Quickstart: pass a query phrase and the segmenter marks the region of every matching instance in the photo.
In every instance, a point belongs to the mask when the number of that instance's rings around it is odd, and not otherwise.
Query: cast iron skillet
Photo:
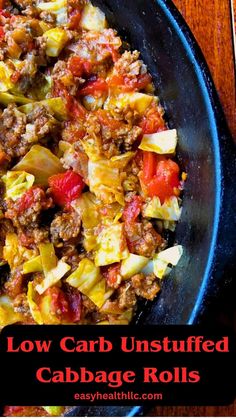
[[[170,128],[177,128],[179,133],[178,157],[182,167],[188,174],[184,195],[182,217],[176,232],[176,240],[184,246],[184,255],[179,264],[165,282],[161,293],[155,302],[141,308],[136,322],[150,324],[188,324],[199,323],[211,299],[225,283],[224,272],[229,277],[235,252],[234,235],[236,224],[235,212],[236,204],[235,181],[236,154],[212,80],[201,52],[187,26],[171,1],[167,0],[92,0],[105,12],[111,26],[118,29],[120,35],[130,43],[131,47],[139,50],[153,77],[160,99],[166,110],[166,115]],[[140,414],[141,407],[76,407],[69,412],[69,416],[132,416]]]

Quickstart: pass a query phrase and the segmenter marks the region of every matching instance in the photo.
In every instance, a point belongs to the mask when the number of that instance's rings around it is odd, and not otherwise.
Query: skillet
[[[170,128],[177,128],[179,133],[178,158],[183,170],[188,173],[183,200],[183,213],[176,231],[175,240],[184,246],[184,256],[165,282],[161,293],[154,303],[150,303],[140,306],[135,321],[138,324],[198,324],[202,322],[213,299],[230,281],[234,267],[236,218],[235,213],[236,204],[235,183],[236,154],[234,145],[224,117],[214,85],[202,53],[189,29],[178,11],[170,0],[92,0],[93,4],[99,7],[106,13],[110,26],[117,29],[120,36],[130,44],[132,48],[141,51],[142,57],[152,75],[160,100],[166,111],[166,118]],[[137,416],[143,413],[142,407],[88,407],[73,407],[66,416]]]

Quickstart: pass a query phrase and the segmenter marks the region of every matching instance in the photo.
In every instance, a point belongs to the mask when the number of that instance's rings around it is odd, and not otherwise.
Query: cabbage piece
[[[98,8],[93,6],[92,4],[87,4],[84,8],[80,22],[80,26],[84,29],[86,30],[90,30],[99,32],[104,30],[107,27],[105,14]]]
[[[137,92],[132,92],[134,93],[124,93],[114,96],[113,95],[109,97],[108,98],[104,105],[104,109],[109,110],[114,110],[115,108],[124,109],[129,105],[131,109],[136,110],[140,115],[144,114],[147,109],[151,104],[154,100],[157,100],[154,96],[141,93]]]
[[[43,106],[49,110],[50,114],[51,114],[57,119],[61,121],[62,120],[66,120],[67,118],[67,112],[66,108],[65,103],[62,98],[58,97],[57,98],[53,98],[47,99],[37,102],[27,104],[19,107],[18,109],[22,112],[26,114],[28,114],[38,107],[39,107]]]
[[[124,224],[114,224],[109,226],[105,226],[100,233],[97,238],[98,249],[95,253],[95,266],[104,266],[112,264],[120,261],[127,258],[129,254],[125,238],[124,231]]]
[[[162,279],[167,273],[168,263],[158,258],[158,254],[154,256],[153,261],[153,271],[156,277],[160,279]]]
[[[77,211],[80,214],[84,228],[86,229],[90,229],[95,227],[100,223],[101,219],[100,214],[98,210],[99,203],[95,195],[90,192],[86,192],[81,195],[81,197],[76,200],[72,201],[72,206],[76,212]]]
[[[13,307],[13,303],[11,299],[7,296],[5,295],[1,295],[0,298],[0,327],[4,327],[8,325],[23,321],[25,320],[23,314],[18,312],[15,312]]]
[[[43,2],[38,2],[37,7],[39,9],[43,11],[46,11],[51,12],[54,16],[55,14],[57,24],[62,25],[66,24],[68,20],[67,15],[67,0],[51,0],[53,1]]]
[[[168,130],[152,134],[144,134],[143,138],[139,147],[141,150],[154,152],[160,154],[172,154],[175,152],[177,144],[177,130],[175,129],[171,129],[173,130]]]
[[[77,269],[67,278],[66,282],[70,285],[74,287],[79,289],[83,294],[87,295],[90,289],[92,289],[96,283],[100,280],[101,275],[100,273],[100,269],[94,265],[94,264],[90,259],[86,258],[85,258],[80,261],[80,262]]]
[[[39,249],[43,271],[45,276],[57,266],[57,258],[55,252],[54,247],[52,243],[40,243],[38,247]]]
[[[33,318],[36,323],[41,325],[44,323],[43,320],[40,310],[38,306],[34,300],[35,300],[36,293],[34,289],[33,284],[32,282],[29,282],[28,285],[27,299],[29,306],[31,314]]]
[[[42,100],[46,100],[46,98],[51,92],[53,84],[52,79],[52,77],[47,75],[41,74],[41,80],[42,78],[40,85],[33,86],[29,91],[30,95],[36,100],[40,101]]]
[[[163,251],[158,254],[158,258],[165,262],[174,266],[176,266],[179,262],[179,261],[183,254],[183,246],[179,245],[176,245]]]
[[[12,270],[19,266],[24,262],[33,258],[37,255],[37,251],[28,249],[20,245],[18,238],[18,236],[14,233],[10,233],[10,232],[6,234],[5,245],[3,248],[3,257],[6,262],[7,260],[7,262]]]
[[[69,39],[66,31],[62,28],[56,27],[58,28],[53,28],[44,33],[44,35],[43,35],[46,39],[46,54],[50,57],[58,57],[58,56],[66,44],[68,40]]]
[[[97,198],[101,199],[105,204],[110,204],[117,201],[122,205],[124,205],[124,201],[123,190],[121,183],[121,177],[118,169],[113,167],[111,162],[108,160],[100,160],[95,162],[89,161],[88,168],[88,179],[91,192],[95,194]]]
[[[43,407],[50,416],[60,416],[62,415],[64,411],[64,407],[60,406],[43,406]]]
[[[41,260],[41,256],[36,256],[36,257],[24,263],[23,268],[23,274],[27,274],[37,272],[43,272],[42,262]]]
[[[0,92],[6,92],[11,89],[14,85],[11,80],[11,75],[12,77],[13,70],[8,67],[3,61],[0,61]]]
[[[102,108],[107,96],[106,92],[105,94],[104,92],[101,97],[97,97],[90,95],[85,96],[82,101],[83,104],[86,109],[90,111],[94,111]]]
[[[179,205],[179,203],[177,197],[172,197],[168,199],[167,198],[162,206],[160,200],[158,197],[153,197],[147,204],[144,209],[143,212],[143,216],[146,217],[151,218],[155,218],[170,221],[179,221],[179,220],[181,216],[182,210]]]
[[[81,140],[81,143],[85,152],[90,160],[93,162],[95,162],[102,159],[102,144],[100,136],[94,133],[92,137],[85,139],[87,140]]]
[[[94,263],[90,259],[84,258],[86,259],[82,259],[76,271],[69,276],[66,281],[70,285],[78,289],[81,293],[85,295],[92,300],[97,307],[102,307],[106,300],[110,297],[114,290],[106,290],[106,283],[105,279],[101,277],[100,269],[94,265]]]
[[[45,186],[49,185],[48,184],[48,178],[53,175],[59,173],[64,172],[63,167],[60,161],[51,151],[46,148],[39,145],[33,145],[30,150],[12,170],[16,171],[20,170],[24,170],[34,175],[35,177],[35,183]]]
[[[5,198],[10,198],[14,201],[15,201],[19,198],[29,189],[33,186],[35,178],[33,175],[28,173],[24,171],[8,171],[2,178],[2,179],[5,184],[6,192],[5,196],[7,197]]]
[[[4,106],[8,106],[9,104],[14,103],[25,104],[33,102],[33,99],[26,98],[25,96],[11,94],[11,93],[4,92],[0,92],[0,103],[4,105]]]
[[[122,170],[126,169],[125,168],[131,160],[132,160],[136,153],[134,152],[127,152],[118,156],[114,156],[111,158],[112,166],[118,168]]]
[[[130,253],[128,257],[129,258],[124,259],[121,264],[121,269],[120,271],[121,275],[124,279],[128,279],[140,272],[146,266],[149,261],[149,259],[143,256],[132,254]]]
[[[94,229],[85,229],[83,233],[84,238],[83,241],[83,246],[87,252],[90,252],[96,249],[97,247],[97,236],[94,231]]]
[[[41,284],[36,285],[35,289],[40,295],[44,293],[47,289],[58,283],[71,268],[70,265],[66,264],[63,260],[59,260],[55,268],[48,272],[45,277]]]

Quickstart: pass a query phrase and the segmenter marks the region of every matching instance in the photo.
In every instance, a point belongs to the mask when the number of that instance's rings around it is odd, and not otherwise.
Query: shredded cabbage
[[[67,264],[61,260],[59,260],[55,268],[48,272],[43,280],[41,284],[36,285],[35,289],[40,295],[44,293],[47,289],[58,283],[71,268],[70,265]]]
[[[0,327],[4,327],[11,324],[19,322],[24,321],[24,315],[19,312],[15,312],[13,307],[13,303],[9,297],[5,295],[1,295],[0,298]]]
[[[6,188],[6,198],[10,198],[14,201],[15,201],[19,198],[29,189],[33,186],[35,178],[33,175],[28,173],[24,171],[8,171],[2,178]]]
[[[106,283],[105,279],[101,277],[100,269],[94,265],[92,261],[86,258],[82,259],[76,271],[69,276],[66,281],[68,283],[72,286],[76,288],[83,294],[90,298],[93,303],[100,308],[102,307],[105,302],[112,294],[113,290],[106,290]]]
[[[18,109],[22,112],[26,114],[28,114],[38,107],[39,107],[43,106],[49,110],[50,114],[54,115],[55,118],[59,120],[66,120],[67,118],[67,112],[66,108],[65,103],[61,97],[56,97],[58,98],[53,98],[47,99],[37,102],[31,103],[24,105],[20,106]]]
[[[48,178],[53,175],[59,173],[64,172],[63,166],[60,161],[51,151],[46,148],[39,145],[33,145],[30,150],[13,169],[15,171],[21,170],[29,172],[35,176],[35,182],[44,186],[48,186]]]
[[[122,170],[126,169],[125,168],[133,157],[135,156],[135,152],[127,152],[118,156],[114,156],[111,158],[112,166],[118,168]]]
[[[73,201],[72,206],[80,215],[82,220],[83,225],[85,229],[90,229],[97,226],[100,223],[101,219],[100,214],[98,210],[98,204],[99,206],[98,200],[97,200],[95,195],[90,192],[86,192],[81,195],[81,197],[76,200]]]
[[[31,314],[33,318],[36,323],[41,325],[44,323],[43,320],[40,310],[38,306],[34,300],[36,295],[36,293],[34,289],[33,284],[32,282],[29,282],[28,285],[27,299],[29,306]]]
[[[0,92],[0,103],[4,105],[4,106],[8,106],[9,104],[14,103],[25,104],[33,102],[33,99],[26,98],[26,97],[22,95],[16,95],[6,92]]]
[[[37,8],[43,11],[47,11],[52,13],[52,14],[56,16],[56,21],[58,25],[62,25],[66,24],[68,20],[67,13],[67,0],[50,0],[52,1],[44,2],[40,2],[37,4]]]
[[[104,266],[112,264],[120,261],[127,258],[129,254],[126,243],[125,239],[124,230],[124,224],[114,224],[109,226],[105,226],[100,233],[97,238],[98,249],[95,253],[95,266]]]
[[[105,29],[107,25],[106,23],[106,19],[105,15],[99,8],[95,7],[91,4],[87,4],[84,8],[81,19],[80,24],[81,27],[86,30],[90,30],[99,32],[104,30]]]
[[[129,258],[124,259],[121,264],[121,269],[120,271],[121,275],[124,279],[128,279],[140,272],[146,266],[149,261],[149,259],[143,256],[132,254],[130,253],[128,257]]]
[[[57,259],[55,252],[54,247],[52,243],[42,243],[38,245],[40,254],[41,260],[41,262],[43,270],[45,276],[56,267],[58,262]]]
[[[143,214],[144,217],[162,219],[162,220],[173,221],[179,221],[179,220],[181,216],[182,209],[180,208],[179,203],[177,197],[172,197],[168,199],[167,198],[162,206],[160,200],[158,197],[153,197],[147,204],[144,209]]]
[[[64,407],[58,406],[43,406],[43,407],[50,416],[60,416],[62,415],[64,411]]]
[[[100,160],[95,162],[89,161],[88,168],[88,179],[91,192],[95,194],[97,198],[102,199],[103,203],[110,204],[117,201],[122,205],[124,205],[124,201],[123,190],[121,183],[121,177],[118,169],[112,166],[112,163],[108,160]]]
[[[11,89],[14,85],[11,80],[11,76],[13,72],[3,61],[0,61],[0,92],[6,92]]]
[[[179,245],[178,246],[174,246],[163,251],[155,255],[153,259],[153,267],[154,273],[157,277],[161,279],[168,274],[171,270],[168,266],[170,265],[175,266],[177,265],[183,253],[183,247]]]
[[[168,130],[152,134],[145,134],[139,147],[141,150],[154,152],[160,154],[172,154],[175,152],[177,144],[177,133],[176,129],[171,129],[173,130]]]
[[[140,114],[144,114],[146,110],[156,98],[150,95],[145,94],[137,92],[133,92],[135,93],[121,93],[121,94],[114,96],[116,95],[109,96],[107,100],[104,105],[104,109],[109,110],[111,111],[115,109],[115,108],[124,109],[129,105],[131,109],[135,110]]]
[[[18,238],[18,236],[14,233],[10,233],[10,232],[6,234],[5,245],[3,248],[3,257],[6,262],[7,260],[7,262],[12,270],[17,267],[21,265],[24,262],[31,259],[37,255],[37,251],[35,250],[28,249],[20,245]]]
[[[46,38],[46,54],[50,57],[58,57],[58,56],[66,44],[68,40],[68,37],[67,33],[64,29],[57,27],[58,28],[53,28],[45,32],[43,36]]]
[[[81,143],[85,152],[90,160],[93,162],[95,162],[102,159],[102,145],[100,136],[94,133],[92,137],[85,139],[87,140],[81,140]]]
[[[23,274],[27,274],[37,272],[43,272],[42,262],[41,260],[41,256],[36,256],[35,258],[31,259],[28,261],[24,263],[23,268]]]

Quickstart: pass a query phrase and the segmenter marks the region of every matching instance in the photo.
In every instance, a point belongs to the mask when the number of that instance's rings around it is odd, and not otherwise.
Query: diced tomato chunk
[[[107,283],[108,286],[112,288],[116,288],[120,281],[120,269],[121,265],[120,263],[116,263],[112,265],[103,269],[103,274],[106,279]]]
[[[108,80],[109,87],[118,87],[124,91],[125,92],[130,92],[145,89],[151,81],[151,76],[148,73],[131,78],[126,76],[118,75],[114,75]]]
[[[63,322],[78,322],[81,317],[81,307],[82,301],[80,292],[71,288],[72,287],[67,287],[64,291],[56,285],[52,287],[48,288],[44,295],[46,296],[50,296],[50,308],[51,314],[57,317]]]
[[[89,61],[85,60],[78,56],[72,56],[68,61],[68,68],[74,76],[79,77],[81,77],[90,73],[92,69],[92,65]]]
[[[83,88],[79,90],[78,94],[82,96],[93,95],[98,97],[102,95],[105,91],[106,94],[108,90],[108,86],[105,80],[101,78],[97,78],[94,80],[88,81],[84,87],[81,87]]]
[[[133,197],[131,202],[127,203],[124,209],[123,214],[123,219],[126,224],[129,224],[135,222],[141,212],[142,206],[142,198],[139,196],[137,195]]]
[[[140,127],[142,128],[143,134],[152,134],[157,132],[167,130],[166,125],[162,115],[156,106],[152,106],[142,118],[139,124]]]
[[[42,207],[42,209],[46,209],[50,206],[50,202],[49,201],[47,202],[46,194],[45,193],[43,189],[39,187],[32,187],[27,191],[19,198],[17,204],[18,202],[17,208],[19,213],[25,212],[28,209],[32,207],[36,202],[40,202]]]
[[[108,127],[112,130],[116,130],[121,128],[123,124],[122,122],[115,119],[111,117],[107,111],[103,109],[99,109],[96,113],[97,116],[101,125]]]
[[[162,203],[168,198],[177,194],[180,183],[179,177],[180,169],[177,163],[170,159],[166,159],[165,157],[156,155],[155,153],[149,152],[143,152],[143,173],[141,177],[141,181],[143,190],[150,197],[158,196]]]
[[[80,196],[85,185],[81,176],[73,171],[71,170],[66,171],[66,172],[51,176],[48,180],[49,185],[51,189],[52,196],[55,203],[62,206],[69,205],[72,201],[76,199]]]
[[[2,38],[4,38],[5,33],[3,28],[4,27],[0,26],[0,42]]]

